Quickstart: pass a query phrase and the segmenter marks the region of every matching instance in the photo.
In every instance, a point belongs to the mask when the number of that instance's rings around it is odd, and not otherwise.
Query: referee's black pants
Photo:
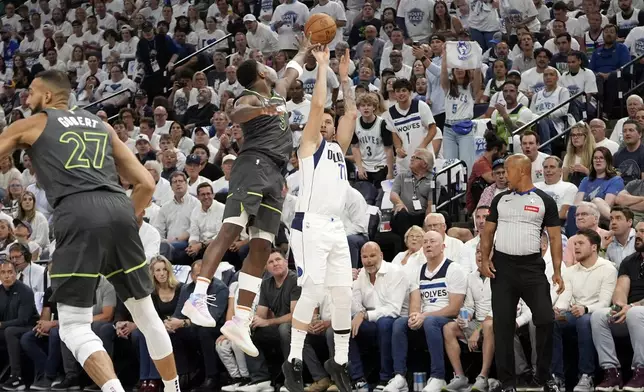
[[[554,316],[550,293],[550,285],[545,275],[545,264],[540,254],[524,256],[515,256],[502,253],[495,250],[492,259],[496,270],[495,279],[491,280],[493,323],[495,342],[495,355],[498,378],[503,388],[516,387],[513,340],[507,336],[514,336],[516,328],[516,316],[519,299],[523,299],[532,312],[532,320],[536,327],[537,380],[542,386],[550,377],[550,365],[552,360]]]

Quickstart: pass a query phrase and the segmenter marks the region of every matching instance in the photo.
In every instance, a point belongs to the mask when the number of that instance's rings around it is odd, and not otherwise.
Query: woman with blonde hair
[[[19,207],[19,202],[23,192],[24,192],[24,188],[20,179],[14,178],[9,182],[8,191],[2,201],[2,211],[11,216],[15,218],[17,216]]]
[[[43,214],[36,210],[36,199],[35,194],[29,191],[26,191],[21,195],[18,207],[17,219],[27,222],[32,226],[32,232],[30,240],[34,241],[43,249],[47,249],[50,243],[49,238],[49,223]]]
[[[572,126],[566,152],[563,162],[563,174],[562,179],[572,183],[578,187],[583,179],[589,175],[593,160],[593,152],[596,146],[594,138],[588,125],[584,122],[580,122]]]
[[[159,255],[152,258],[149,265],[150,272],[154,285],[154,290],[151,296],[155,309],[162,320],[167,320],[174,314],[179,298],[182,285],[176,278],[171,263],[164,257]],[[150,357],[145,338],[140,330],[134,323],[127,321],[116,323],[117,332],[120,328],[128,328],[131,332],[132,340],[138,347],[141,386],[139,390],[150,391],[157,391],[161,385],[161,377],[158,372],[154,363]],[[119,323],[127,323],[123,327]]]
[[[418,269],[421,265],[426,263],[426,259],[422,247],[424,235],[425,233],[421,227],[413,224],[406,232],[404,236],[404,240],[407,250],[399,253],[392,261],[392,264],[400,265],[405,273],[410,282],[418,278],[416,276]],[[408,304],[403,304],[404,308]]]
[[[13,226],[12,222],[8,219],[6,215],[2,215],[4,216],[0,216],[0,254],[6,255],[8,260],[8,255],[9,245],[15,242],[15,238],[13,230]]]

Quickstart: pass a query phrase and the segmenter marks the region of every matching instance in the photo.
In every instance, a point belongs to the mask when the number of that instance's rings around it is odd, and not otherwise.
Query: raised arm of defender
[[[339,72],[341,87],[343,94],[345,108],[345,112],[343,116],[339,121],[336,136],[336,140],[340,145],[345,153],[348,151],[355,130],[357,114],[357,110],[352,87],[348,74],[349,65],[351,61],[349,49],[346,49],[344,55],[340,56]]]

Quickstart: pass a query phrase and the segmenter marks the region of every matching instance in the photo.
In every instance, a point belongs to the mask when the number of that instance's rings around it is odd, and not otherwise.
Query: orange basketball
[[[305,24],[304,32],[306,36],[310,38],[311,43],[318,44],[327,45],[335,38],[337,27],[333,18],[325,14],[313,14]]]

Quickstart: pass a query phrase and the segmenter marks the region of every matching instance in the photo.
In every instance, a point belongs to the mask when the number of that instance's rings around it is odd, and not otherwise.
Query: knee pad
[[[131,315],[134,322],[144,335],[150,356],[154,360],[159,360],[164,358],[173,353],[171,341],[163,323],[157,314],[150,296],[149,295],[141,299],[128,298],[124,303]]]
[[[308,324],[311,322],[315,308],[318,307],[324,298],[325,292],[324,285],[313,283],[312,279],[307,278],[302,285],[302,289],[300,297],[295,307],[293,314],[293,318],[301,323]]]
[[[93,315],[92,307],[84,308],[71,306],[58,303],[59,331],[60,340],[61,339],[79,363],[84,367],[84,362],[95,352],[105,351],[103,344],[99,337],[92,331],[91,326]]]

